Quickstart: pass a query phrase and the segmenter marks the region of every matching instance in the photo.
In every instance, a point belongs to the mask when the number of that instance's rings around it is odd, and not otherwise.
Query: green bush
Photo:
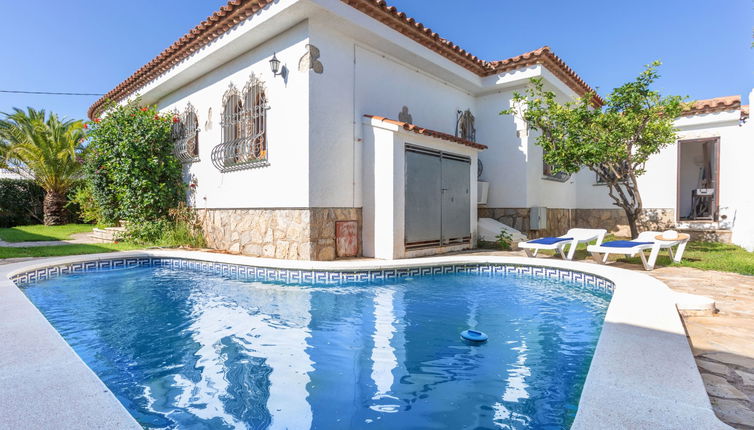
[[[499,249],[509,251],[512,249],[512,237],[506,230],[502,230],[496,237],[496,243]]]
[[[19,225],[28,225],[41,223],[43,220],[43,208],[44,190],[38,185],[31,180],[2,178],[0,181],[0,228],[13,227]]]
[[[204,248],[206,245],[200,221],[195,211],[182,203],[175,208],[170,210],[167,218],[139,223],[128,223],[127,228],[127,240],[137,244],[169,247],[188,246],[194,248]]]
[[[162,115],[153,107],[140,107],[138,100],[129,104],[113,106],[109,109],[106,117],[89,122],[90,130],[88,136],[90,140],[85,169],[92,196],[98,207],[96,216],[102,217],[102,221],[113,223],[123,219],[133,224],[142,223],[153,223],[156,230],[160,222],[167,217],[169,212],[185,199],[186,190],[181,178],[182,168],[180,161],[174,156],[171,135],[171,126],[175,118],[171,115]]]
[[[93,223],[99,225],[108,225],[108,220],[104,215],[101,208],[95,199],[93,187],[90,182],[85,182],[70,192],[68,196],[69,202],[66,208],[72,213],[77,214],[77,218],[87,223]]]

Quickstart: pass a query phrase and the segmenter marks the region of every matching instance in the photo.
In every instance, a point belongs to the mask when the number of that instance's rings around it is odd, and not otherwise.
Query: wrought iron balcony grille
[[[172,136],[174,143],[174,150],[176,155],[179,160],[185,163],[199,161],[199,137],[198,118],[194,108],[189,102],[184,113],[179,116],[179,121],[174,123],[172,129]]]
[[[217,169],[224,172],[264,166],[268,165],[267,156],[266,121],[266,113],[269,108],[263,83],[252,75],[241,96],[232,84],[223,99],[223,114],[221,123],[223,139],[221,143],[213,148],[211,156],[213,164]]]

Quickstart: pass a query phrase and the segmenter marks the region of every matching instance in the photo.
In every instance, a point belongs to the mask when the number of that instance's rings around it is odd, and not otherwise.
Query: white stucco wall
[[[308,133],[309,115],[309,75],[296,72],[296,65],[308,42],[308,24],[302,22],[160,99],[157,107],[166,112],[176,109],[182,113],[189,101],[196,109],[201,130],[199,134],[199,161],[186,165],[187,174],[197,178],[196,205],[201,208],[250,208],[309,207],[309,137]],[[223,111],[222,98],[231,83],[241,92],[252,72],[264,81],[270,108],[267,112],[268,166],[223,173],[212,165],[210,155],[212,148],[222,142],[221,116]],[[280,76],[273,77],[268,64],[274,52],[289,71],[286,81]]]
[[[310,73],[311,102],[310,109],[311,126],[310,133],[312,149],[310,162],[311,206],[361,207],[362,203],[360,166],[363,143],[361,119],[364,115],[375,115],[397,120],[403,106],[407,106],[415,124],[451,134],[455,133],[456,110],[470,109],[476,114],[475,99],[470,93],[381,51],[378,46],[370,46],[341,31],[328,20],[312,18],[310,22],[310,42],[320,50],[324,74]]]
[[[650,158],[646,165],[646,173],[639,177],[639,189],[641,193],[644,208],[676,208],[677,167],[677,148],[674,144],[665,148],[659,153]],[[601,209],[617,208],[607,193],[607,187],[603,185],[597,185],[595,173],[587,169],[582,169],[576,176],[577,189],[576,194],[576,207]]]
[[[485,168],[480,180],[491,182],[490,186],[487,207],[496,208],[525,208],[539,206],[554,208],[575,208],[578,188],[573,177],[564,182],[548,179],[543,174],[543,149],[535,143],[539,132],[527,129],[524,121],[511,115],[500,115],[500,111],[511,107],[511,101],[515,92],[522,93],[526,90],[524,85],[513,86],[508,85],[503,89],[477,97],[477,136],[479,141],[488,145],[488,149],[479,154]],[[565,93],[558,87],[546,82],[546,90],[555,92],[558,99],[564,102],[570,99],[571,95]],[[539,73],[543,73],[543,69],[537,67]]]
[[[493,208],[514,208],[527,207],[527,164],[529,157],[529,146],[517,137],[517,130],[524,126],[516,121],[512,115],[499,115],[501,111],[510,107],[510,101],[513,95],[513,90],[509,89],[477,97],[477,113],[476,117],[477,131],[477,140],[488,146],[486,150],[480,152],[479,157],[484,167],[480,180],[490,182],[487,206]]]

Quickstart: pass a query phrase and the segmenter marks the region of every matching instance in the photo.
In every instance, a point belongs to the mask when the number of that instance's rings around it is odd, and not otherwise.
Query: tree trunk
[[[44,224],[49,226],[66,224],[66,212],[65,210],[66,198],[64,194],[50,191],[47,191],[44,198],[43,210],[44,214]]]
[[[637,224],[638,218],[634,211],[628,208],[624,208],[625,213],[629,224],[631,238],[633,239],[637,238],[639,233]]]

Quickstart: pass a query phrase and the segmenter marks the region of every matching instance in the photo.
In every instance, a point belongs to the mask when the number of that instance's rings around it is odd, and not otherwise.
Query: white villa
[[[179,112],[184,126],[176,137],[176,152],[185,163],[186,180],[197,184],[191,199],[204,218],[207,241],[214,247],[256,256],[320,261],[355,256],[394,259],[475,247],[478,218],[494,218],[531,236],[564,233],[569,227],[601,227],[614,231],[625,230],[625,218],[589,170],[567,177],[552,175],[542,161],[542,151],[521,121],[498,113],[509,107],[513,92],[522,91],[532,77],[542,77],[547,87],[565,100],[587,93],[592,89],[547,47],[500,61],[483,61],[379,0],[232,0],[91,106],[89,116],[100,116],[107,100],[122,101],[139,94],[144,103],[157,104],[161,110]],[[739,96],[698,101],[678,122],[680,140],[651,159],[641,185],[648,226],[683,229],[714,240],[731,241],[754,251],[754,195],[745,176],[754,158],[754,129]]]

